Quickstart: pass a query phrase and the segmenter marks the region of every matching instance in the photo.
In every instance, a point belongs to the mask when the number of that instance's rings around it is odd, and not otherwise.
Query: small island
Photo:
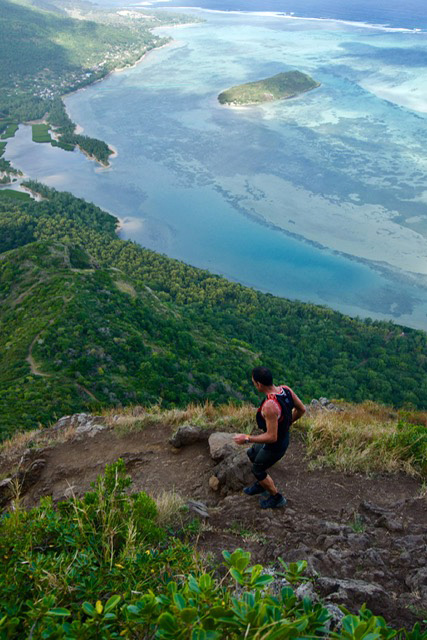
[[[269,78],[236,86],[226,90],[218,95],[218,99],[221,104],[245,106],[283,99],[288,99],[321,86],[307,74],[297,71],[289,71],[277,74]]]

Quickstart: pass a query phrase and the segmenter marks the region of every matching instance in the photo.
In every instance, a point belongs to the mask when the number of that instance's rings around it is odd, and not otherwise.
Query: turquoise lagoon
[[[124,219],[121,235],[160,252],[276,295],[324,304],[350,314],[389,319],[411,326],[427,329],[427,160],[424,147],[427,117],[427,35],[424,31],[250,13],[242,14],[193,10],[205,23],[161,31],[175,39],[171,45],[150,53],[139,65],[65,98],[70,117],[84,128],[85,133],[105,140],[119,151],[107,170],[78,153],[31,143],[30,127],[22,127],[8,146],[6,157],[31,177],[94,202]],[[227,87],[295,68],[307,72],[321,83],[321,88],[292,100],[238,109],[221,107],[216,95]]]

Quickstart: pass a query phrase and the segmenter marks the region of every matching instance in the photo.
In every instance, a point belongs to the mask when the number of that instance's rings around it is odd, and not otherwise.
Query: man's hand
[[[233,438],[235,443],[240,445],[248,443],[247,442],[247,438],[248,438],[247,434],[235,434]]]

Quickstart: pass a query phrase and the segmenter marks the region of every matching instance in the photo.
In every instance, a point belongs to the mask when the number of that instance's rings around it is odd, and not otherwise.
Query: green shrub
[[[290,585],[283,588],[274,596],[267,590],[275,578],[265,573],[261,565],[250,566],[250,553],[240,549],[223,553],[224,565],[220,571],[206,570],[189,546],[180,541],[176,532],[170,536],[156,525],[156,505],[145,493],[129,495],[130,479],[126,476],[124,462],[120,460],[106,467],[105,474],[94,483],[93,490],[80,499],[74,498],[59,504],[56,510],[50,498],[43,499],[39,507],[27,512],[14,505],[14,510],[2,516],[0,523],[0,639],[21,638],[67,640],[106,640],[117,638],[180,640],[280,640],[290,638],[343,638],[348,640],[369,639],[427,640],[427,633],[417,624],[410,632],[393,630],[380,618],[364,608],[356,616],[347,611],[340,629],[330,629],[330,614],[324,606],[307,598],[299,600]],[[302,583],[304,562],[285,566],[287,576],[295,583]]]

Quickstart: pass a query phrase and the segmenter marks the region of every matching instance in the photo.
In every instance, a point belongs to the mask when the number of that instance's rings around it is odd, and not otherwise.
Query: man
[[[234,441],[238,444],[253,443],[247,454],[252,463],[252,471],[256,479],[255,484],[243,490],[249,496],[266,493],[270,494],[268,498],[260,500],[260,507],[265,508],[277,508],[286,505],[286,500],[278,491],[271,477],[266,470],[283,457],[289,445],[289,437],[290,425],[301,417],[305,412],[305,407],[293,390],[284,385],[274,386],[271,371],[265,367],[255,367],[252,372],[252,381],[257,390],[266,396],[258,409],[256,416],[257,425],[264,433],[257,435],[235,434]]]

